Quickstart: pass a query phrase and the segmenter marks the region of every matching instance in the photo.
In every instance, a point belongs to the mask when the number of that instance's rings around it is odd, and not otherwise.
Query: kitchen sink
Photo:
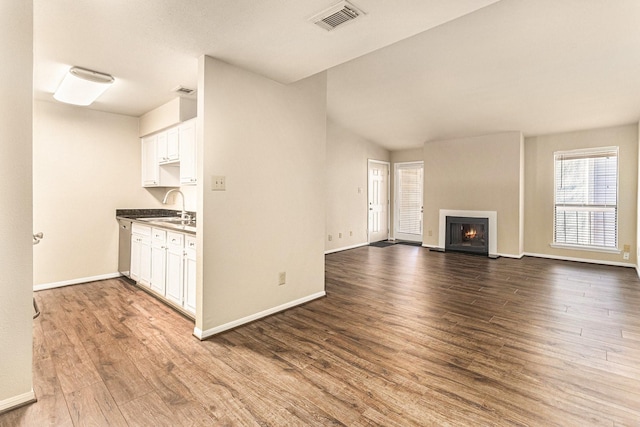
[[[138,218],[139,221],[149,222],[164,223],[174,224],[181,225],[188,225],[195,226],[196,223],[195,220],[187,219],[183,219],[180,217],[154,217],[150,218]]]

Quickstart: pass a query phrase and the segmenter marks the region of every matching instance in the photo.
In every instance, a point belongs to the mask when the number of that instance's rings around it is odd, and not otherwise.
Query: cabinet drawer
[[[186,236],[185,239],[185,248],[188,249],[196,249],[196,237],[192,236]]]
[[[138,224],[139,223],[133,223],[132,226],[132,233],[135,234],[143,235],[144,236],[151,237],[152,232],[151,227]]]
[[[152,239],[159,242],[160,241],[165,242],[166,240],[166,234],[167,232],[165,230],[156,228],[152,228]]]
[[[167,232],[167,244],[171,246],[178,246],[182,248],[183,246],[184,239],[184,235],[181,233],[171,232]]]

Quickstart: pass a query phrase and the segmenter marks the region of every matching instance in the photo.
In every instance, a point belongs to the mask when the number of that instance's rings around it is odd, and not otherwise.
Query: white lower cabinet
[[[188,311],[195,314],[196,308],[196,240],[195,236],[187,236],[185,243],[184,256],[184,286],[185,292],[183,306]]]
[[[156,294],[194,314],[196,309],[196,272],[195,268],[196,258],[196,240],[195,236],[142,225],[135,222],[132,226],[131,255],[131,265],[130,272],[131,278],[139,284],[151,288]]]
[[[183,306],[184,271],[183,264],[183,246],[184,234],[169,232],[168,239],[168,245],[166,265],[166,290],[165,297],[176,304]]]
[[[152,228],[151,259],[151,274],[150,287],[156,292],[165,296],[166,268],[166,231],[158,228]]]
[[[151,229],[152,228],[133,223],[132,228],[131,253],[131,263],[130,272],[131,278],[140,284],[147,286],[150,286],[151,276]]]

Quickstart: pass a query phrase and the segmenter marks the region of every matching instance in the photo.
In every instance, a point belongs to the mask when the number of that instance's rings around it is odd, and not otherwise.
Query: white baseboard
[[[33,390],[29,392],[25,393],[0,401],[0,414],[4,412],[27,404],[35,402],[37,400],[35,394]]]
[[[636,267],[636,271],[639,278],[640,278],[640,266],[636,266],[635,269]]]
[[[512,254],[508,254],[498,253],[497,256],[501,257],[517,259],[522,259],[525,255],[526,254],[522,253],[518,255]]]
[[[501,257],[517,259],[521,259],[526,256],[551,259],[571,261],[589,263],[603,265],[619,266],[628,267],[635,267],[640,278],[640,266],[630,263],[611,261],[596,260],[590,259],[560,256],[525,252],[519,255],[499,253],[495,254]],[[432,245],[427,245],[423,244],[422,246],[427,248],[440,249],[440,247]]]
[[[369,245],[369,243],[365,242],[366,243],[362,243],[340,248],[334,249],[329,250],[324,252],[325,255],[346,250],[352,249]]]
[[[580,262],[595,264],[604,265],[618,266],[627,267],[634,267],[637,271],[638,267],[634,264],[621,262],[611,261],[597,260],[581,258],[561,256],[544,254],[532,253],[525,252],[524,255],[527,256],[543,258],[560,260]]]
[[[110,273],[108,274],[68,280],[64,281],[49,283],[37,285],[34,285],[33,290],[38,291],[56,288],[83,283],[109,279],[120,277],[122,275],[119,273]]]
[[[322,291],[266,310],[245,317],[204,331],[196,327],[194,330],[193,335],[202,340],[217,334],[268,316],[297,306],[322,297],[326,296],[326,291]]]

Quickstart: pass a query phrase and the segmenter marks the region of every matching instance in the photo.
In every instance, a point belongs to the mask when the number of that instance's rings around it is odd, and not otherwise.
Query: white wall
[[[197,111],[197,105],[196,100],[179,97],[144,114],[139,119],[139,136],[142,137],[156,132],[196,117]]]
[[[368,225],[367,194],[368,181],[367,172],[369,159],[385,161],[389,161],[390,155],[388,151],[373,143],[355,134],[333,121],[328,119],[327,126],[326,203],[326,212],[325,251],[332,251],[368,243],[367,229]],[[332,241],[328,240],[328,235],[332,235]]]
[[[198,114],[197,122],[199,167],[198,234],[198,293],[200,297],[196,317],[196,335],[205,336],[225,329],[282,307],[324,294],[325,159],[326,153],[326,74],[322,73],[286,86],[204,55],[199,61]],[[211,191],[211,178],[215,175],[226,176],[226,191]],[[279,272],[286,272],[286,285],[278,286]]]
[[[428,142],[424,144],[424,164],[425,170],[424,201],[423,244],[430,246],[438,246],[439,209],[487,211],[496,211],[498,228],[497,245],[498,254],[515,257],[521,256],[523,245],[522,239],[523,217],[521,212],[524,198],[523,189],[523,135],[519,132],[505,132],[490,135],[441,141]]]
[[[33,399],[32,380],[32,243],[31,239],[32,233],[32,95],[33,11],[32,2],[20,0],[5,0],[0,3],[0,56],[4,59],[0,71],[0,87],[3,95],[0,99],[0,145],[0,192],[3,202],[0,211],[0,258],[2,262],[2,273],[0,277],[0,412]]]
[[[638,158],[638,124],[531,137],[525,138],[525,186],[525,253],[553,257],[586,260],[595,262],[633,264],[636,257],[637,236]],[[623,253],[617,254],[556,248],[548,246],[553,242],[554,178],[554,166],[553,157],[555,151],[597,147],[619,146],[618,230],[618,246],[621,250],[626,243],[631,247],[630,260],[623,260]]]
[[[138,118],[101,112],[54,102],[35,101],[34,106],[33,174],[34,208],[34,230],[43,232],[45,237],[34,251],[34,284],[40,286],[117,273],[118,239],[118,227],[114,211],[119,208],[177,208],[160,204],[166,189],[145,189],[141,187],[141,152],[138,134]]]

